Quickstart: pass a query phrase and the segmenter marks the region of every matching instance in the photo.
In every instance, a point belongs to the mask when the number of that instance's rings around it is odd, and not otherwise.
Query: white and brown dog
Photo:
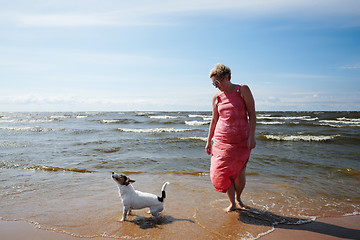
[[[131,183],[136,181],[132,180],[124,175],[119,175],[113,172],[112,175],[113,180],[118,184],[120,199],[121,197],[124,206],[123,211],[123,216],[121,221],[125,221],[127,214],[129,214],[132,209],[136,210],[137,209],[142,209],[148,207],[150,208],[150,213],[156,218],[158,217],[158,213],[162,211],[163,209],[164,200],[166,196],[165,189],[169,182],[165,182],[161,189],[162,193],[162,197],[159,197],[154,194],[141,192],[134,189]]]

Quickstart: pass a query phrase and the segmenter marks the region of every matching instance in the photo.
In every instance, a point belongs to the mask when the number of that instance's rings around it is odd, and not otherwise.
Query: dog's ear
[[[136,181],[129,179],[131,178],[127,178],[125,182],[125,185],[131,184],[132,183]]]

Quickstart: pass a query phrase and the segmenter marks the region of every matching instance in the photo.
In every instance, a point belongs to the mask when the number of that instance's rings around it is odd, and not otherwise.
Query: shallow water
[[[281,223],[300,224],[316,217],[338,216],[359,214],[360,204],[360,161],[358,148],[360,141],[360,112],[258,112],[257,147],[252,153],[247,170],[247,183],[242,200],[252,209],[225,214],[222,210],[228,205],[226,195],[214,191],[209,178],[209,158],[204,149],[211,112],[144,112],[86,112],[81,113],[0,113],[0,177],[1,187],[0,218],[7,220],[22,220],[35,223],[42,228],[84,237],[103,236],[118,238],[154,238],[165,239],[174,236],[178,238],[216,239],[220,237],[229,239],[256,238],[272,230],[274,225]],[[109,176],[112,171],[123,172],[136,180],[134,188],[159,194],[164,181],[172,182],[167,189],[167,197],[162,217],[157,220],[152,219],[145,210],[135,211],[126,223],[118,223],[122,209],[116,185]]]

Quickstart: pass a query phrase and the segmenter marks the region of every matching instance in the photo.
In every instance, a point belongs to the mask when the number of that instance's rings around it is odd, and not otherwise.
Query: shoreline
[[[331,239],[360,239],[360,215],[354,215],[352,216],[345,216],[320,218],[311,223],[299,225],[281,225],[275,226],[275,230],[260,237],[261,240],[285,240],[289,238],[293,240],[312,239],[320,239],[324,240]],[[109,240],[115,238],[99,237],[77,237],[70,234],[57,232],[52,230],[48,230],[39,228],[34,224],[20,220],[9,221],[0,219],[0,224],[1,240],[18,240],[29,239],[46,240],[50,239],[59,240],[77,240],[81,239],[104,240]],[[183,233],[178,235],[183,239]],[[176,239],[176,234],[171,237]]]

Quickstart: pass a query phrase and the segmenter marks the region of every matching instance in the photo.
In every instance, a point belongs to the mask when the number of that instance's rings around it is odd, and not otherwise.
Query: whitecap
[[[356,121],[344,120],[321,120],[318,122],[328,124],[338,124],[352,126],[360,126],[360,121]]]
[[[287,141],[319,141],[326,141],[331,140],[337,137],[340,137],[340,135],[326,136],[322,135],[318,136],[304,135],[300,135],[292,136],[294,135],[289,136],[275,135],[264,135],[265,138],[270,140]]]
[[[99,122],[106,123],[117,123],[120,121],[118,120],[104,120],[106,119],[102,120]]]
[[[350,122],[348,121],[352,122],[356,122],[360,123],[360,119],[356,118],[349,118],[343,117],[341,118],[337,118],[337,120],[342,121],[343,121]]]
[[[160,128],[142,129],[136,129],[122,128],[118,128],[119,131],[125,132],[142,133],[156,133],[173,132],[179,132],[194,131],[194,129],[185,129],[167,128]]]
[[[206,125],[210,123],[210,121],[185,121],[185,124],[188,125],[193,126]]]
[[[34,127],[0,127],[0,130],[6,130],[19,131],[23,131],[40,132],[47,132],[52,131],[55,129],[47,128],[43,128],[36,126]]]
[[[272,122],[266,122],[260,121],[262,122],[257,122],[257,124],[268,125],[282,125],[286,123],[284,122],[280,122],[276,121]]]
[[[175,119],[180,117],[175,116],[171,116],[165,115],[163,116],[149,116],[149,118],[156,119]]]
[[[311,118],[311,116],[295,116],[283,117],[279,117],[263,116],[259,116],[256,118],[260,119],[271,120],[275,119],[276,120],[300,120],[313,121],[319,119],[317,118]]]
[[[206,142],[207,141],[207,137],[190,137],[186,138],[181,138],[179,139],[186,140],[198,140]]]

